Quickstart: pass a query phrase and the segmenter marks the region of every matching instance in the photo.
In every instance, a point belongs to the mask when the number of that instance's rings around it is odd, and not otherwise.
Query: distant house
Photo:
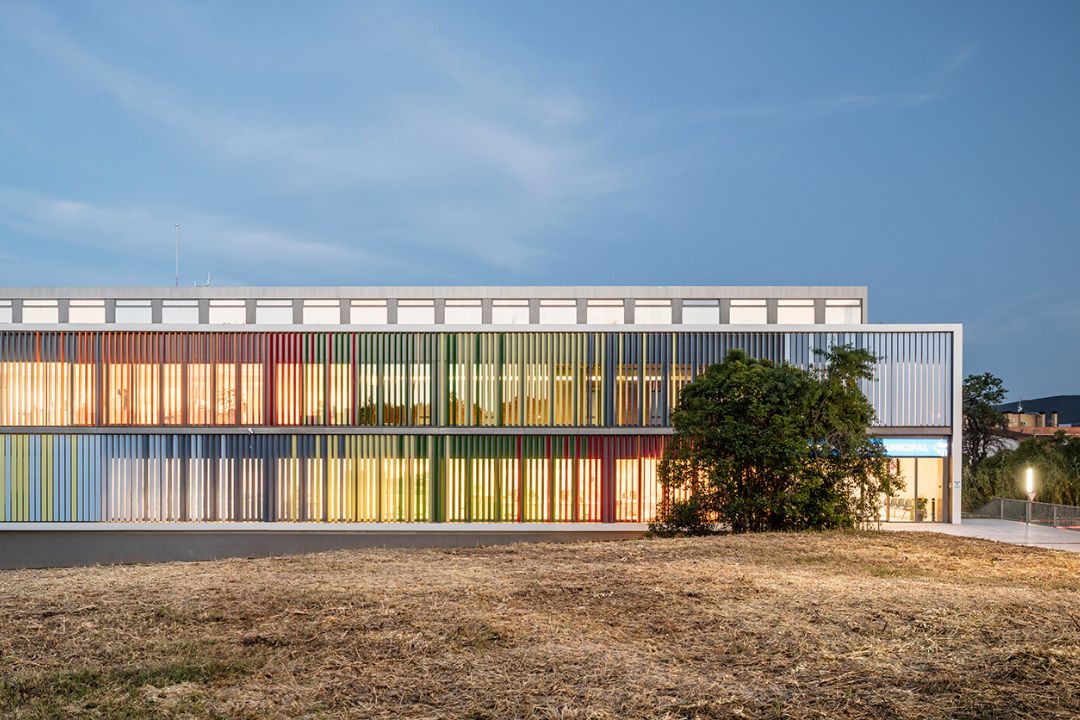
[[[1008,426],[995,434],[1005,439],[1002,449],[1015,449],[1021,441],[1033,437],[1048,437],[1060,432],[1074,436],[1080,436],[1080,395],[1058,395],[997,405],[996,409],[1004,413],[1008,420]]]
[[[997,410],[1006,414],[1009,420],[1009,430],[1029,431],[1034,428],[1051,428],[1080,427],[1080,395],[1058,395],[1007,403],[995,406]],[[1053,434],[1044,432],[1038,434]]]

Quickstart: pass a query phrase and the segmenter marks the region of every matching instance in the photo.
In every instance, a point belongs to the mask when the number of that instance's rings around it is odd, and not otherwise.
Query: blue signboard
[[[947,438],[938,437],[930,438],[879,438],[884,446],[887,455],[891,457],[947,457],[949,452],[949,442]]]

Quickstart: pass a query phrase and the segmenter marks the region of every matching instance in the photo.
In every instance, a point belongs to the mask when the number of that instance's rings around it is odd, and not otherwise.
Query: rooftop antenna
[[[177,222],[175,225],[175,283],[176,287],[179,287],[179,225]]]
[[[206,286],[209,287],[211,284],[211,272],[208,270]]]

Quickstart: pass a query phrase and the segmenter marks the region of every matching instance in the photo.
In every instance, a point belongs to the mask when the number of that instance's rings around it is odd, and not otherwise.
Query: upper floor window
[[[860,324],[862,321],[862,314],[861,301],[858,299],[827,299],[825,310],[825,322],[828,324]]]
[[[340,301],[336,299],[308,299],[303,301],[303,324],[340,324],[341,318]]]
[[[513,324],[529,324],[529,300],[492,300],[492,323],[496,325]]]
[[[621,300],[589,300],[587,307],[587,324],[621,324],[625,322],[624,302]]]
[[[147,299],[128,299],[126,300],[117,300],[115,310],[115,322],[118,324],[150,324],[152,320],[151,300]]]
[[[777,307],[777,324],[815,324],[815,314],[814,299],[779,299]]]
[[[256,301],[256,323],[270,325],[286,325],[293,324],[293,301],[286,299],[266,299]]]
[[[73,299],[69,301],[68,316],[68,322],[74,324],[102,324],[106,320],[104,300],[97,299],[95,300]]]
[[[351,300],[350,315],[350,323],[358,325],[386,325],[388,321],[387,301],[379,299],[370,300],[364,299]]]
[[[199,320],[198,300],[162,300],[162,324],[197,324]]]
[[[672,324],[672,308],[670,300],[640,299],[634,302],[634,324]]]
[[[765,299],[731,299],[730,304],[730,323],[735,325],[767,324],[767,308]]]
[[[546,299],[540,301],[539,310],[539,320],[540,324],[572,325],[577,323],[577,301],[572,299]]]
[[[444,309],[444,323],[448,325],[477,325],[482,323],[482,302],[478,299],[446,299]]]
[[[399,324],[432,325],[435,321],[433,300],[398,300],[398,315],[397,320]]]
[[[59,313],[58,302],[55,300],[24,300],[22,322],[30,324],[54,324],[59,322]]]
[[[720,320],[719,303],[717,300],[693,300],[683,300],[682,320],[683,324],[697,324],[708,325],[719,324]]]
[[[246,321],[246,304],[244,300],[228,299],[222,299],[220,300],[210,300],[208,320],[209,324],[244,324]]]
[[[12,300],[0,300],[0,323],[12,323]]]

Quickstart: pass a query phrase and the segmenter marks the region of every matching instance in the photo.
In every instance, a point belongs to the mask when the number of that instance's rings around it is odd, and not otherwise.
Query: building
[[[490,539],[640,534],[659,502],[656,466],[670,432],[670,413],[681,387],[734,347],[756,356],[808,366],[817,350],[842,342],[864,347],[878,355],[877,377],[863,388],[877,411],[879,435],[907,478],[907,491],[887,502],[884,519],[959,522],[961,328],[957,325],[870,325],[865,287],[159,287],[155,288],[0,288],[0,540],[22,564],[255,554],[371,543],[469,543]]]
[[[1034,428],[1060,428],[1080,426],[1080,395],[1059,395],[1001,404],[994,408],[1006,415],[1009,429],[1022,431]]]

